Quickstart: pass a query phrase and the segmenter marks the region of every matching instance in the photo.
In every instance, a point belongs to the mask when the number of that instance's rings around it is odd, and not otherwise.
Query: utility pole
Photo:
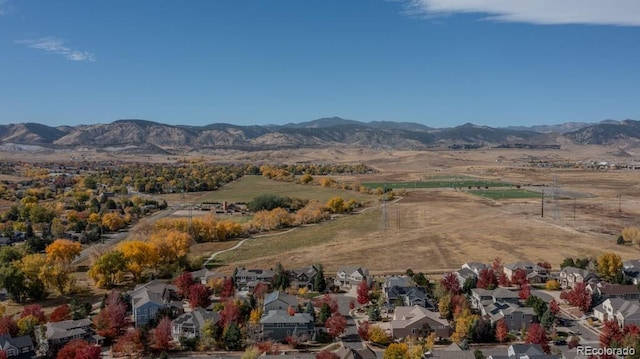
[[[544,189],[542,189],[541,196],[541,217],[544,218]]]
[[[621,195],[618,195],[619,202],[618,205],[619,203],[619,208],[618,212],[621,213]]]

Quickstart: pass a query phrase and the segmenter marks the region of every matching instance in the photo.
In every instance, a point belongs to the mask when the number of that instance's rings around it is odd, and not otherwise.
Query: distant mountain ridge
[[[204,126],[172,125],[137,119],[125,119],[103,124],[53,127],[35,123],[24,123],[0,125],[0,148],[12,148],[21,149],[37,146],[48,148],[95,148],[99,150],[179,153],[220,149],[263,150],[283,148],[342,146],[394,149],[423,149],[437,147],[448,147],[457,148],[461,145],[484,146],[548,146],[557,144],[560,137],[578,144],[613,144],[622,141],[640,141],[640,122],[632,120],[619,121],[605,121],[595,124],[577,122],[550,126],[515,127],[497,128],[476,125],[469,123],[451,128],[432,128],[418,123],[381,121],[367,123],[335,117],[329,117],[306,122],[261,126],[244,126],[222,123],[209,124]]]

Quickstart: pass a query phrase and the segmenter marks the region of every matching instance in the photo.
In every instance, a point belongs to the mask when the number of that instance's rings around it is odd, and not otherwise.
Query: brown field
[[[401,200],[386,207],[386,228],[382,224],[382,210],[374,199],[367,212],[338,219],[328,223],[302,228],[283,234],[250,240],[238,250],[220,256],[226,265],[219,270],[228,271],[238,265],[254,267],[271,267],[279,261],[288,268],[320,262],[330,271],[343,264],[357,264],[366,266],[376,273],[401,272],[410,267],[415,271],[440,272],[456,268],[468,261],[487,262],[498,256],[509,262],[517,260],[548,261],[555,267],[567,256],[596,256],[603,252],[616,252],[624,259],[640,258],[640,247],[636,245],[616,245],[615,240],[623,227],[640,223],[640,171],[620,170],[604,172],[567,167],[562,169],[530,166],[531,160],[573,163],[589,160],[616,162],[629,159],[616,157],[617,148],[564,145],[562,150],[532,150],[492,149],[468,151],[391,151],[336,148],[317,150],[288,150],[269,152],[221,152],[213,156],[198,156],[210,162],[224,162],[235,161],[284,163],[301,162],[363,162],[377,169],[378,173],[360,176],[335,176],[338,181],[414,181],[436,176],[468,176],[491,180],[502,180],[524,185],[531,184],[538,185],[527,189],[546,192],[547,198],[542,218],[540,199],[518,199],[494,201],[451,189],[427,189],[411,191]],[[171,203],[198,202],[207,194],[189,194],[184,201],[180,195],[163,196]],[[160,162],[169,159],[165,156],[140,156],[119,159]],[[550,200],[554,178],[563,199],[556,202]],[[194,247],[192,253],[211,253],[219,248]],[[235,242],[222,243],[220,249],[231,247]],[[636,159],[640,154],[626,149]]]

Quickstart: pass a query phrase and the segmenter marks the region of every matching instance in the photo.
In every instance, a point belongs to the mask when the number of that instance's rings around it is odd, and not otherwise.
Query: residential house
[[[177,341],[181,338],[195,338],[200,337],[206,322],[209,321],[214,324],[220,321],[220,315],[215,312],[210,312],[203,308],[197,308],[192,311],[184,313],[172,321],[172,338]]]
[[[297,308],[298,304],[297,297],[289,295],[283,292],[275,291],[265,296],[264,301],[263,309],[263,313],[267,313],[272,310],[282,310],[286,311],[290,307]]]
[[[90,319],[82,319],[78,320],[69,320],[57,322],[50,322],[35,328],[36,333],[42,332],[45,334],[36,336],[38,343],[38,352],[53,358],[55,353],[67,343],[74,339],[82,339],[95,343],[100,342],[103,338],[96,336],[91,327],[92,323]]]
[[[612,298],[606,300],[601,304],[593,308],[594,317],[601,321],[616,320],[621,327],[631,324],[634,324],[640,327],[640,303],[636,300],[631,301],[619,298]]]
[[[416,287],[411,280],[411,279],[405,276],[394,276],[386,278],[386,279],[382,287],[386,303],[389,306],[393,305],[400,300],[404,306],[411,306],[418,305],[424,307],[428,305],[427,298],[426,289],[421,287]]]
[[[462,268],[458,270],[453,272],[452,272],[457,278],[461,289],[462,288],[463,288],[465,283],[467,283],[467,281],[472,281],[474,284],[477,280],[478,276],[479,275],[472,270],[468,268]]]
[[[159,280],[155,280],[148,283],[136,286],[133,290],[129,292],[133,315],[133,321],[135,326],[142,326],[156,319],[160,311],[168,310],[174,313],[179,313],[183,311],[183,303],[178,301],[177,292],[177,287]]]
[[[32,340],[30,336],[21,336],[13,338],[8,334],[0,335],[0,351],[4,351],[7,358],[18,359],[25,359],[34,357],[35,353],[35,348]]]
[[[586,289],[594,296],[597,302],[602,301],[607,299],[618,298],[637,301],[640,300],[640,289],[635,285],[613,284],[602,281],[601,282],[589,284]]]
[[[568,266],[563,268],[562,268],[559,274],[559,283],[563,289],[570,289],[574,287],[577,283],[583,283],[587,284],[599,281],[599,277],[595,273],[588,270],[575,267]]]
[[[519,269],[525,271],[529,283],[545,283],[549,278],[549,273],[547,269],[537,264],[527,261],[522,262],[518,262],[505,265],[503,269],[505,274],[508,278],[512,278],[513,274]]]
[[[491,355],[487,356],[487,359],[558,359],[557,355],[546,354],[540,344],[513,344],[508,347],[506,355]]]
[[[288,336],[294,336],[312,338],[315,330],[313,317],[308,313],[295,313],[294,315],[290,315],[286,310],[270,310],[260,321],[263,339],[282,340]]]
[[[356,349],[349,347],[343,346],[335,352],[339,359],[377,359],[376,353],[372,349],[365,345],[362,349]]]
[[[472,307],[476,309],[480,309],[485,306],[490,305],[494,303],[507,303],[518,304],[520,299],[518,293],[507,289],[499,287],[493,290],[489,290],[480,288],[475,288],[471,289],[471,293],[470,300]]]
[[[390,323],[391,333],[394,338],[404,338],[411,335],[416,335],[420,333],[435,332],[435,335],[440,338],[448,338],[452,333],[452,329],[446,319],[442,319],[438,313],[416,305],[411,307],[403,306],[396,307],[394,313],[393,318]]]
[[[337,275],[335,279],[335,285],[344,288],[350,288],[359,285],[362,281],[366,281],[369,286],[371,283],[371,278],[368,269],[362,267],[354,266],[344,266],[337,271]]]
[[[424,354],[422,358],[450,359],[475,359],[473,351],[469,350],[463,350],[457,343],[452,343],[452,344],[443,349],[435,349]]]
[[[529,307],[523,307],[509,303],[496,303],[482,308],[483,317],[490,320],[493,325],[499,320],[503,319],[509,331],[519,331],[522,329],[528,329],[531,323],[537,322],[537,317],[533,309]]]
[[[273,282],[275,273],[271,270],[255,269],[248,269],[242,268],[236,268],[234,275],[234,282],[238,290],[242,290],[251,291],[255,289],[258,284],[263,283],[269,285]]]
[[[315,290],[315,280],[318,273],[317,269],[313,266],[308,266],[301,268],[288,271],[290,286],[294,288],[306,288],[310,290]]]
[[[483,263],[477,262],[468,262],[463,264],[461,268],[465,268],[470,270],[474,272],[478,276],[481,270],[490,267]]]
[[[228,277],[226,275],[216,272],[210,270],[206,268],[196,271],[190,272],[194,281],[203,284],[203,285],[207,285],[210,279],[216,278],[220,278],[225,279]]]

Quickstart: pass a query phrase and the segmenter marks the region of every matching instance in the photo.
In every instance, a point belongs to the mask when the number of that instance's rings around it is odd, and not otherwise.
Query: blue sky
[[[32,122],[54,125],[106,123],[125,118],[137,118],[171,124],[203,125],[222,122],[243,125],[296,123],[334,115],[360,121],[410,121],[436,127],[449,127],[469,122],[491,126],[551,124],[573,121],[595,122],[606,119],[640,119],[640,1],[632,0],[269,0],[126,1],[122,0],[70,1],[0,0],[0,124]]]

